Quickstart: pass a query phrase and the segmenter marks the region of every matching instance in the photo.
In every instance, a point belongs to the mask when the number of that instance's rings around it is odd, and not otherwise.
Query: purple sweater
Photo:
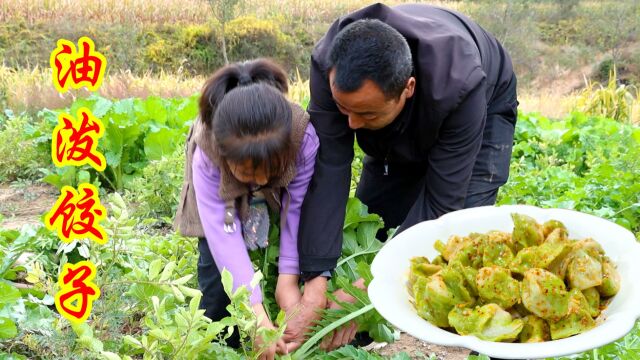
[[[242,237],[241,224],[236,214],[235,221],[237,230],[232,233],[227,233],[223,230],[225,203],[221,199],[218,192],[220,179],[220,170],[197,146],[193,156],[192,168],[193,172],[193,182],[198,210],[206,238],[216,264],[220,271],[225,268],[233,274],[233,284],[234,290],[243,284],[252,291],[250,299],[252,304],[261,303],[262,297],[260,286],[251,289],[250,283],[255,273]],[[287,219],[283,227],[281,222],[279,264],[279,273],[299,275],[299,268],[297,244],[298,230],[301,206],[313,173],[316,154],[319,146],[319,140],[313,127],[310,122],[306,129],[296,162],[297,172],[295,177],[288,186],[290,197],[284,190],[281,198],[282,204],[281,219]],[[290,201],[287,214],[284,213],[286,201]]]

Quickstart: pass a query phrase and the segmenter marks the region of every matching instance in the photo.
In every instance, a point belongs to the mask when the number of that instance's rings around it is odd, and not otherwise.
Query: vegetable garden
[[[112,100],[96,96],[76,101],[69,109],[59,110],[44,109],[35,115],[14,114],[7,109],[0,117],[0,147],[14,148],[13,157],[0,160],[0,177],[6,181],[27,175],[58,187],[88,182],[99,188],[108,212],[108,219],[103,223],[110,239],[106,246],[83,240],[64,243],[43,226],[26,225],[20,229],[0,228],[0,357],[10,359],[195,359],[200,358],[251,359],[257,356],[252,347],[252,340],[256,334],[256,320],[248,304],[248,291],[242,288],[232,294],[230,273],[223,273],[223,283],[231,298],[230,317],[213,324],[198,308],[200,296],[196,279],[197,239],[178,236],[170,227],[182,182],[184,137],[197,112],[197,99],[195,95],[187,98],[159,98]],[[609,219],[640,235],[640,128],[631,124],[576,112],[558,121],[535,114],[519,114],[509,182],[500,191],[499,204],[524,204],[575,209]],[[377,341],[392,342],[399,334],[375,312],[365,292],[349,284],[360,276],[370,281],[369,265],[382,244],[374,236],[383,225],[380,217],[371,213],[354,197],[347,205],[342,258],[330,283],[330,290],[341,287],[357,299],[356,304],[346,304],[342,310],[327,310],[306,343],[294,353],[281,358],[376,359],[383,356],[350,345],[325,354],[318,347],[320,340],[332,330],[353,319]],[[106,131],[99,148],[106,157],[108,167],[100,174],[88,166],[55,169],[48,165],[52,131],[59,111],[74,114],[81,107],[87,107],[105,123]],[[88,321],[80,325],[72,325],[55,312],[53,296],[59,287],[56,281],[63,264],[88,259],[99,268],[95,281],[101,292]],[[630,334],[614,343],[577,356],[578,359],[637,359],[640,352],[640,323]],[[266,299],[273,299],[277,269],[277,226],[271,226],[270,247],[251,254],[255,268],[269,280],[261,282]],[[274,301],[268,305],[270,315],[282,326],[263,335],[274,340],[284,329],[283,317]],[[225,346],[224,341],[233,325],[238,328],[245,347],[238,350]],[[359,173],[361,152],[357,151],[353,165],[354,184]],[[399,359],[428,355],[399,353],[392,358]],[[305,103],[303,93],[297,101]]]

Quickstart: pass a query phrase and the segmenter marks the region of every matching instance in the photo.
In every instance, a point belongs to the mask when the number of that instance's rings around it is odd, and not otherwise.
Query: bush
[[[528,80],[536,74],[540,66],[539,30],[534,21],[538,9],[526,0],[517,0],[513,1],[491,1],[489,6],[481,2],[466,3],[465,9],[460,10],[467,15],[496,37],[496,38],[504,47],[508,51],[520,80]]]
[[[183,71],[191,74],[210,73],[223,64],[222,55],[217,45],[217,36],[212,26],[196,25],[185,26],[163,26],[148,30],[141,37],[141,41],[145,44],[143,54],[144,61],[153,71],[166,70],[173,72]]]
[[[272,21],[259,19],[251,16],[236,18],[226,25],[225,34],[229,48],[229,57],[230,61],[238,61],[251,59],[259,57],[270,57],[291,69],[297,64],[291,61],[295,58],[295,47],[291,37],[283,33],[278,24]]]
[[[40,124],[33,125],[26,116],[13,116],[9,115],[4,121],[0,121],[0,181],[13,181],[19,179],[37,179],[40,173],[38,169],[50,166],[52,162],[51,155],[51,151],[46,142],[41,142],[37,136],[42,133]]]
[[[590,116],[599,116],[608,118],[623,122],[633,122],[633,116],[634,96],[637,92],[637,88],[618,83],[615,66],[613,66],[610,73],[608,82],[606,86],[596,82],[588,82],[576,99],[576,109]]]
[[[134,214],[138,217],[163,219],[163,221],[169,223],[175,214],[178,203],[183,181],[185,156],[184,151],[184,140],[176,148],[175,152],[168,157],[152,161],[146,166],[142,172],[142,176],[135,178],[132,183],[127,197],[134,203],[138,204]]]

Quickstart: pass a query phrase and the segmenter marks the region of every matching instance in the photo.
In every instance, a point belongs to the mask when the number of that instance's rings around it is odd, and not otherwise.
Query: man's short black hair
[[[406,40],[397,30],[377,19],[362,19],[348,25],[340,31],[333,41],[328,57],[329,69],[335,69],[334,86],[345,92],[355,91],[361,87],[364,80],[368,79],[377,84],[388,98],[395,98],[399,97],[412,73],[412,58],[410,49]]]

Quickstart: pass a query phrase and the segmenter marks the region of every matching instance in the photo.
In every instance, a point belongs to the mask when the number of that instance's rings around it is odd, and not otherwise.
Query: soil
[[[19,229],[26,224],[36,224],[41,223],[40,216],[51,209],[56,202],[59,192],[56,188],[47,184],[0,184],[0,213],[2,217],[0,220],[0,228],[11,229]]]
[[[366,347],[367,350],[372,350],[383,356],[391,356],[403,352],[407,353],[411,359],[428,359],[433,355],[439,360],[465,360],[471,351],[465,348],[453,347],[449,347],[432,344],[419,340],[405,333],[402,333],[399,340],[391,344],[383,343],[374,343]]]

